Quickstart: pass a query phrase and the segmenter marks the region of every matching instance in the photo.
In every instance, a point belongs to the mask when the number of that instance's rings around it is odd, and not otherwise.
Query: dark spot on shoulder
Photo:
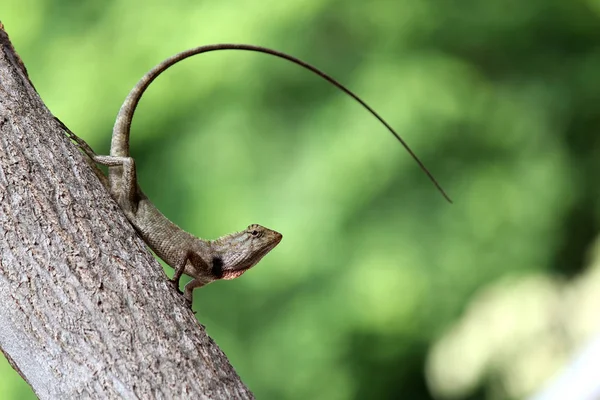
[[[212,266],[211,273],[215,279],[221,279],[223,276],[223,261],[221,257],[217,256],[214,256],[212,260]]]

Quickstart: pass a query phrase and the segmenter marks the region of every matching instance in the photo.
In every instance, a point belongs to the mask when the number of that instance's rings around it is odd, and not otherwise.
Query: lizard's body
[[[260,52],[283,58],[310,70],[328,81],[355,99],[388,128],[391,133],[397,138],[426,173],[444,196],[450,200],[430,173],[402,139],[378,114],[352,92],[324,73],[299,59],[277,51],[257,46],[228,44],[200,46],[199,47],[185,51],[163,61],[147,73],[130,92],[120,110],[115,123],[111,144],[110,156],[99,156],[82,140],[70,133],[72,137],[95,162],[108,166],[109,173],[107,186],[112,195],[142,238],[153,251],[176,271],[172,280],[177,286],[182,272],[194,278],[185,288],[184,297],[191,303],[193,289],[204,285],[218,279],[232,279],[239,276],[254,265],[283,239],[281,234],[259,225],[251,225],[243,231],[231,234],[212,241],[203,240],[186,232],[173,223],[156,208],[145,195],[137,183],[135,163],[129,152],[129,133],[134,112],[141,97],[152,81],[172,65],[188,57],[210,51],[230,49]]]

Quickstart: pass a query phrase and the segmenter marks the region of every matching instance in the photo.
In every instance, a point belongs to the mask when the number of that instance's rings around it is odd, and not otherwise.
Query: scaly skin
[[[108,187],[111,193],[129,220],[150,248],[169,265],[176,270],[172,281],[178,287],[180,277],[184,273],[194,278],[185,287],[184,297],[191,303],[193,289],[219,279],[234,279],[256,264],[282,240],[282,234],[256,224],[240,232],[227,235],[213,241],[209,241],[198,238],[184,231],[163,215],[148,199],[137,184],[135,162],[129,152],[129,139],[131,122],[136,108],[144,92],[153,80],[172,65],[186,58],[202,53],[219,50],[243,50],[264,53],[288,60],[309,70],[326,80],[356,100],[383,124],[400,142],[447,200],[452,202],[432,175],[404,141],[380,116],[356,95],[328,75],[299,59],[277,51],[257,46],[236,44],[219,44],[198,47],[177,54],[165,60],[152,69],[139,81],[126,98],[119,112],[113,129],[110,156],[97,156],[86,143],[71,133],[69,134],[80,146],[84,152],[96,162],[109,167]]]

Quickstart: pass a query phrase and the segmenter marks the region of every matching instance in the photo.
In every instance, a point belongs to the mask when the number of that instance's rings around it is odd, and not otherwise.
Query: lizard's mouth
[[[224,271],[224,273],[222,279],[227,280],[231,280],[236,278],[240,276],[249,269],[247,267],[246,269],[234,270],[228,271]]]

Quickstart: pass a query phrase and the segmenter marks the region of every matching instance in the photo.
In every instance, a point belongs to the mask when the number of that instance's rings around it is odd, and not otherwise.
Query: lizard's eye
[[[258,231],[256,230],[254,230],[250,233],[254,236],[257,236],[258,235]]]

